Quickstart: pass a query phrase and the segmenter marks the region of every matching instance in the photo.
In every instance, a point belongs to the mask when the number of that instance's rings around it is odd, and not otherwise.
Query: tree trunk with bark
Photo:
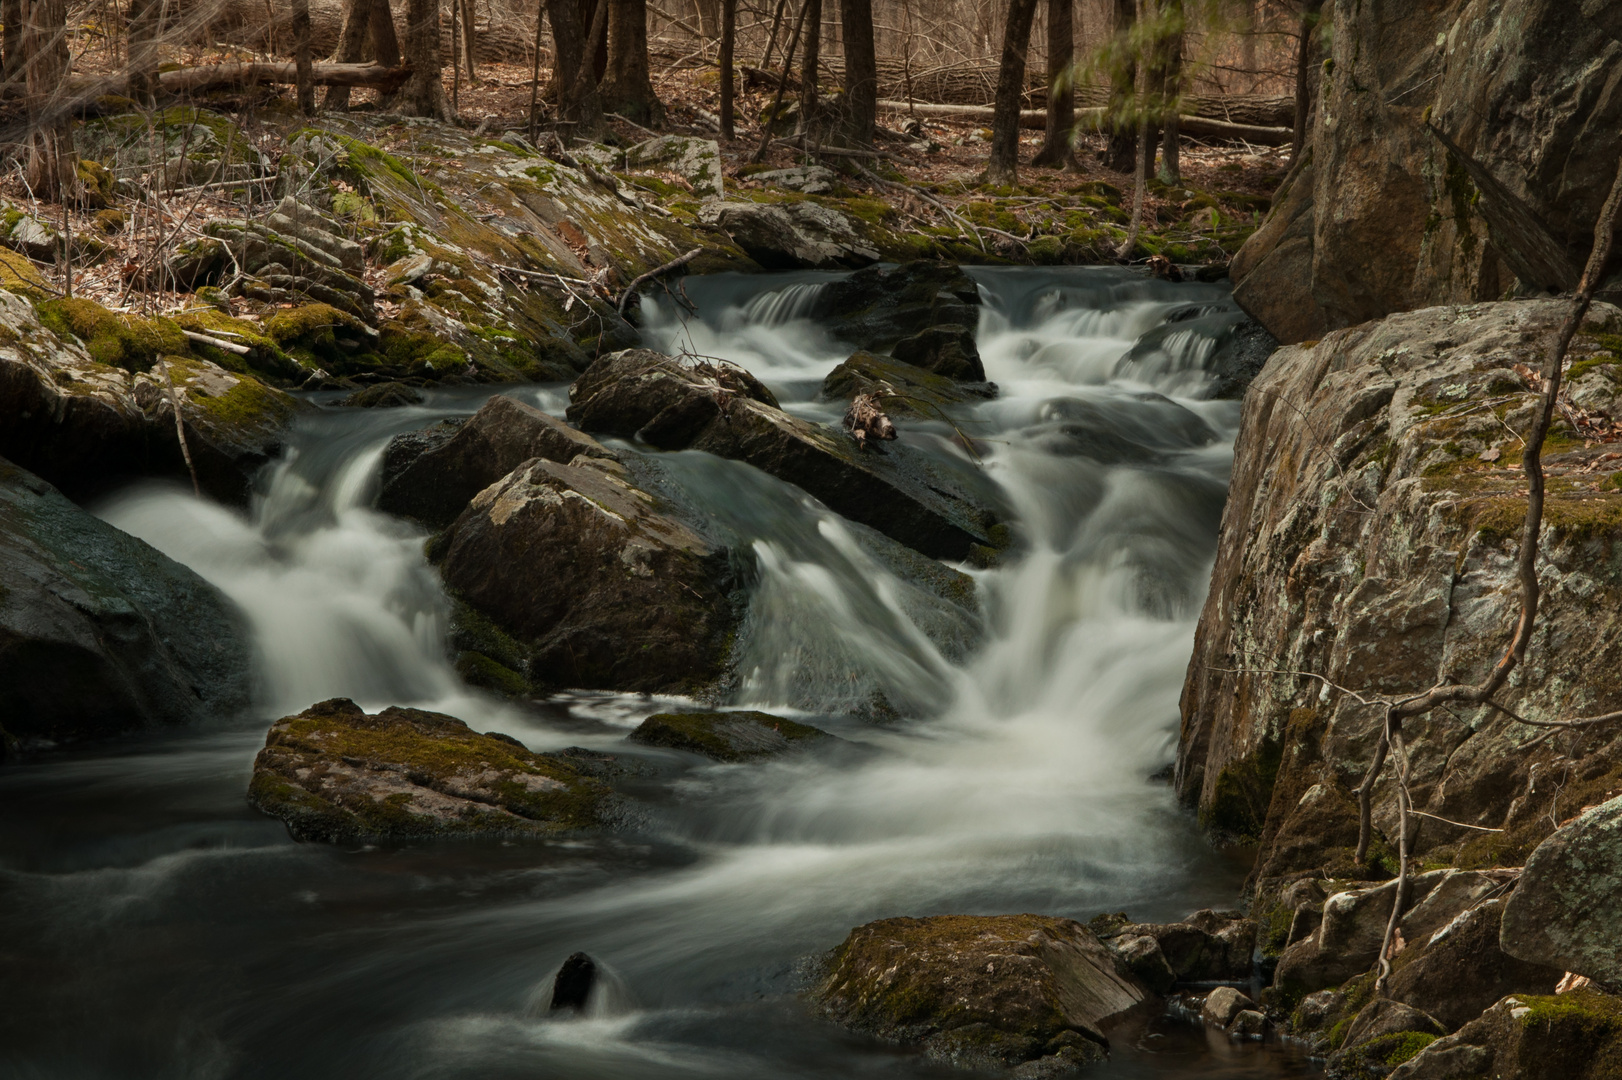
[[[66,36],[66,0],[35,0],[25,5],[26,19],[21,50],[26,68],[26,98],[28,114],[26,183],[34,196],[48,201],[73,198],[76,174],[69,127],[70,113],[52,107],[59,90],[68,82],[70,58]]]
[[[407,0],[406,59],[413,73],[393,104],[400,112],[448,121],[452,119],[450,107],[443,88],[442,75],[443,62],[440,33],[440,0]]]
[[[1314,78],[1315,32],[1324,0],[1305,0],[1299,31],[1295,95],[1296,103],[1291,160],[1292,165],[1299,157],[1306,141],[1307,124],[1311,109]]]
[[[841,0],[841,21],[844,45],[844,84],[846,110],[845,135],[857,146],[871,146],[876,122],[878,80],[872,5],[871,0]]]
[[[144,106],[151,107],[155,104],[159,63],[158,41],[161,0],[131,0],[128,16],[127,73],[130,97]],[[5,16],[8,39],[12,31],[10,16]],[[22,0],[17,0],[20,9]]]
[[[558,90],[558,105],[562,118],[574,124],[574,134],[584,138],[595,138],[603,131],[605,123],[601,97],[592,59],[606,38],[608,0],[596,0],[592,10],[590,24],[583,25],[578,19],[579,11],[575,0],[549,0],[549,15],[552,21],[555,47],[554,77]]]
[[[364,59],[369,36],[371,15],[370,0],[348,0],[345,10],[345,17],[338,44],[332,57],[333,62],[344,63],[359,63]],[[329,86],[323,98],[323,110],[328,111],[345,111],[349,108],[350,88],[346,86]]]
[[[292,30],[294,38],[294,53],[297,70],[296,96],[299,111],[307,116],[315,113],[314,85],[311,78],[313,59],[311,52],[311,20],[308,0],[292,0]]]
[[[1110,98],[1108,105],[1112,119],[1112,128],[1105,156],[1105,166],[1118,172],[1130,172],[1136,168],[1138,136],[1136,119],[1132,116],[1137,67],[1134,51],[1128,42],[1137,21],[1136,0],[1114,0],[1114,45],[1112,54]]]
[[[805,22],[801,74],[800,112],[797,132],[803,134],[812,129],[818,107],[818,70],[820,62],[820,51],[822,15],[822,0],[809,0]]]
[[[0,77],[9,82],[22,76],[23,68],[23,0],[0,0],[0,51]]]
[[[477,35],[475,23],[476,11],[476,0],[452,0],[461,4],[462,45],[462,59],[470,87],[477,84],[476,64],[476,55]]]
[[[1185,22],[1183,0],[1158,0],[1160,29],[1157,47],[1162,75],[1160,87],[1162,127],[1160,180],[1169,185],[1181,185],[1180,160],[1179,101],[1182,91],[1183,64],[1182,59]]]
[[[1007,15],[992,127],[993,136],[986,174],[987,183],[1012,185],[1017,179],[1021,104],[1025,89],[1026,57],[1037,0],[1011,0]]]
[[[735,137],[735,72],[734,57],[736,30],[736,0],[722,0],[721,15],[721,31],[718,60],[720,83],[720,94],[719,117],[721,138],[729,140]]]
[[[647,0],[610,0],[608,19],[608,52],[607,69],[601,87],[603,109],[618,113],[639,124],[655,128],[663,122],[664,109],[652,85],[648,47],[647,20]]]
[[[1073,25],[1073,0],[1047,0],[1047,71],[1048,85],[1047,122],[1044,145],[1033,160],[1033,165],[1064,168],[1074,172],[1078,167],[1071,142],[1074,123],[1074,96],[1071,73],[1074,48]]]

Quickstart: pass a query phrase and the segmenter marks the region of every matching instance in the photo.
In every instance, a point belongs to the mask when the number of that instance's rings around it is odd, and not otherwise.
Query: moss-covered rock
[[[600,781],[584,775],[562,758],[533,753],[508,736],[476,733],[455,717],[413,709],[391,708],[369,715],[348,699],[332,699],[274,723],[256,760],[248,794],[249,805],[285,821],[295,838],[320,841],[399,840],[458,835],[549,835],[601,825],[610,792]]]
[[[759,711],[663,713],[648,717],[628,738],[635,742],[696,753],[724,762],[735,762],[772,756],[794,749],[801,749],[817,743],[835,741],[835,737],[817,728]]]
[[[1386,1061],[1415,1046],[1416,1052],[1388,1074],[1395,1080],[1465,1080],[1481,1076],[1511,1080],[1607,1080],[1622,1074],[1622,999],[1587,988],[1562,995],[1511,995],[1504,998],[1454,1034],[1420,1044],[1420,1040],[1392,1043]]]
[[[820,393],[824,399],[848,401],[861,394],[874,395],[887,413],[898,416],[944,417],[946,408],[954,405],[991,398],[996,394],[995,384],[981,382],[968,384],[902,361],[883,357],[864,350],[854,353],[825,377]]]
[[[161,354],[186,354],[189,343],[173,320],[161,317],[151,318],[114,313],[92,300],[74,298],[52,300],[39,305],[40,322],[60,336],[79,340],[94,361],[135,373],[149,371]]]

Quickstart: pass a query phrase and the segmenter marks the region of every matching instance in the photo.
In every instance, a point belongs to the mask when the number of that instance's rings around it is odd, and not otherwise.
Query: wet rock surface
[[[632,483],[618,461],[590,456],[565,465],[535,457],[478,493],[435,546],[446,586],[518,643],[526,655],[527,675],[536,685],[695,693],[720,678],[726,663],[742,597],[734,596],[751,564],[664,513],[657,499]]]
[[[838,741],[835,737],[815,727],[758,711],[729,711],[725,712],[663,713],[652,715],[628,736],[629,740],[640,744],[687,751],[725,762],[734,762],[775,756],[791,750]]]
[[[905,362],[880,356],[864,350],[855,353],[829,373],[822,384],[821,395],[826,400],[850,400],[864,394],[874,396],[884,410],[892,415],[938,417],[943,409],[952,405],[995,397],[997,387],[991,383],[965,384]]]
[[[932,1057],[971,1067],[1015,1066],[1037,1062],[1071,1067],[1100,1059],[1108,1045],[1106,1028],[1149,997],[1147,991],[1120,967],[1113,954],[1085,926],[1072,920],[1032,915],[889,918],[857,928],[827,959],[827,973],[813,993],[821,1011],[842,1025],[922,1050]]]
[[[586,431],[638,438],[664,450],[693,449],[741,460],[805,490],[837,512],[932,557],[964,559],[976,544],[987,545],[994,513],[935,464],[899,442],[862,452],[849,436],[788,415],[752,377],[728,365],[686,364],[650,350],[633,350],[599,359],[572,387],[568,417]]]
[[[532,753],[511,736],[476,733],[458,719],[442,714],[394,706],[370,715],[348,699],[329,700],[274,723],[256,760],[248,795],[250,805],[285,822],[296,839],[318,841],[403,840],[456,835],[551,835],[602,824],[610,789],[558,757]]]
[[[978,285],[957,265],[920,261],[894,266],[875,266],[822,286],[808,314],[834,336],[856,348],[889,354],[901,341],[940,326],[977,327],[980,302]],[[964,359],[971,369],[979,360],[977,352],[971,361]],[[943,371],[948,377],[964,377]],[[976,378],[984,380],[983,368]]]
[[[45,744],[114,735],[138,729],[230,719],[248,705],[251,676],[246,627],[233,604],[197,574],[74,505],[43,480],[0,457],[0,756],[18,741]]]
[[[1180,922],[1156,924],[1136,923],[1117,917],[1095,920],[1094,927],[1114,950],[1133,957],[1152,971],[1162,963],[1179,982],[1247,981],[1252,973],[1252,952],[1256,934],[1256,924],[1238,912],[1202,909]],[[1145,941],[1154,943],[1150,949]]]

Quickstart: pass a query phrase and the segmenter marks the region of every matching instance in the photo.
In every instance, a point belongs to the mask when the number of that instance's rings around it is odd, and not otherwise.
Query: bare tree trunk
[[[1150,137],[1149,112],[1140,108],[1137,143],[1143,150],[1137,156],[1134,174],[1134,187],[1133,208],[1128,233],[1117,253],[1117,259],[1129,260],[1136,246],[1141,229],[1147,194],[1147,179],[1152,166],[1154,145]]]
[[[1161,25],[1157,50],[1161,58],[1162,79],[1159,89],[1162,99],[1162,162],[1159,178],[1168,185],[1181,185],[1180,161],[1179,100],[1182,90],[1182,53],[1184,34],[1184,17],[1183,0],[1158,0]]]
[[[1114,46],[1109,104],[1112,128],[1104,164],[1118,172],[1134,171],[1137,161],[1138,125],[1130,115],[1132,111],[1137,71],[1135,51],[1129,47],[1128,39],[1137,21],[1136,0],[1114,0],[1113,7]]]
[[[74,170],[69,128],[69,114],[50,117],[47,113],[56,94],[67,82],[70,64],[66,35],[66,0],[34,0],[27,4],[22,53],[26,59],[26,89],[29,117],[26,181],[35,196],[48,200],[72,198]]]
[[[721,31],[718,60],[720,83],[720,95],[719,116],[721,138],[728,140],[735,138],[735,84],[734,57],[736,26],[736,0],[721,0]]]
[[[616,112],[644,126],[656,127],[663,122],[664,109],[652,85],[648,49],[647,0],[611,0],[608,15],[608,64],[601,88],[603,110]]]
[[[822,13],[822,0],[809,0],[808,13],[805,20],[805,34],[803,58],[801,69],[800,113],[798,127],[799,133],[804,134],[814,127],[814,117],[818,109],[818,76],[819,72]]]
[[[348,0],[345,11],[345,18],[338,45],[332,58],[336,63],[356,63],[363,60],[370,29],[370,0]],[[323,109],[327,111],[344,111],[348,110],[351,88],[344,86],[332,86],[327,89],[323,99]]]
[[[877,71],[872,0],[840,0],[845,63],[844,78],[845,104],[848,111],[845,128],[846,135],[857,146],[871,146],[876,121],[877,99]]]
[[[462,36],[463,50],[462,58],[470,87],[477,85],[476,57],[477,34],[475,25],[476,9],[476,0],[460,0],[462,15],[461,21],[463,30]]]
[[[538,134],[539,76],[544,23],[546,12],[546,4],[538,1],[535,25],[532,60],[532,82],[529,112],[529,139],[532,144],[536,141]]]
[[[583,54],[591,57],[594,79],[599,83],[606,77],[608,57],[607,43],[604,39],[596,50],[591,50]],[[591,26],[596,9],[595,0],[576,0],[577,21],[580,32],[585,33]]]
[[[440,0],[407,0],[406,58],[412,69],[411,78],[402,89],[393,104],[400,112],[448,121],[452,119],[450,105],[445,95],[442,79],[443,61],[440,34]]]
[[[1048,88],[1047,121],[1044,145],[1033,160],[1033,165],[1061,167],[1073,172],[1078,168],[1071,142],[1074,119],[1074,94],[1071,80],[1074,46],[1073,21],[1073,0],[1047,0],[1047,68]]]
[[[772,53],[777,41],[787,0],[777,0],[775,12],[765,51],[759,64],[760,70],[768,70]]]
[[[401,53],[392,12],[389,0],[370,0],[370,26],[373,60],[387,69],[401,66]]]
[[[1014,184],[1017,180],[1021,104],[1025,89],[1026,57],[1037,0],[1011,0],[1008,9],[995,103],[992,144],[986,172],[986,181],[995,184]]]
[[[1295,94],[1296,106],[1291,158],[1292,163],[1299,158],[1305,143],[1312,98],[1314,41],[1315,32],[1323,0],[1305,0],[1300,23]]]
[[[294,38],[294,54],[297,71],[296,95],[299,111],[305,115],[313,115],[315,111],[314,90],[311,74],[313,59],[311,55],[311,20],[308,0],[292,0],[292,30]]]
[[[130,97],[144,106],[151,107],[155,104],[159,63],[157,44],[161,0],[131,0],[128,18],[128,58],[127,73]],[[5,30],[8,38],[12,31],[12,26],[8,15]],[[22,0],[17,0],[20,9]]]
[[[598,90],[594,65],[589,61],[606,41],[609,0],[597,0],[591,21],[583,38],[576,38],[577,47],[584,46],[572,66],[571,77],[560,85],[567,89],[561,103],[564,116],[575,124],[575,136],[593,140],[603,132],[605,123],[601,96]],[[556,20],[557,13],[554,9],[554,35],[561,58],[564,51],[563,36]]]
[[[0,73],[7,83],[21,77],[23,70],[23,0],[0,0],[0,25],[4,26],[0,33]]]
[[[1254,93],[1256,88],[1258,62],[1257,39],[1262,23],[1262,0],[1248,0],[1245,10],[1241,47],[1241,65],[1248,79],[1243,92]]]

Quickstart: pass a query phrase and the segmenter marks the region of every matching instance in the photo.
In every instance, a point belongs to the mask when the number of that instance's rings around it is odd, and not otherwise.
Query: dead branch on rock
[[[691,250],[637,277],[625,290],[619,299],[617,307],[618,314],[623,318],[629,300],[639,287],[645,283],[666,273],[686,265],[702,253],[703,247]]]

